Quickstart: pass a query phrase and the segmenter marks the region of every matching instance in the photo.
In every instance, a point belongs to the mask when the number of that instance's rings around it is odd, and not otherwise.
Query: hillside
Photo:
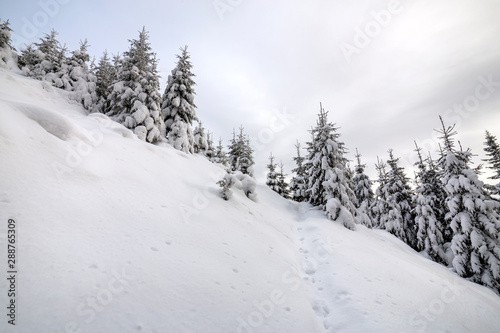
[[[497,332],[500,325],[500,298],[490,290],[462,279],[448,269],[426,259],[386,232],[358,226],[353,232],[325,218],[323,213],[307,205],[285,200],[260,183],[257,188],[257,199],[253,202],[237,189],[229,202],[220,198],[216,181],[222,178],[224,170],[201,156],[184,154],[166,144],[152,145],[139,140],[128,130],[100,114],[87,115],[79,104],[69,102],[68,93],[0,68],[0,217],[3,222],[0,232],[1,258],[7,258],[7,220],[14,220],[16,225],[16,326],[9,325],[4,314],[0,327],[8,332],[369,332]],[[2,279],[0,285],[2,308],[8,307],[8,279]],[[4,274],[7,270],[6,259],[2,259]]]

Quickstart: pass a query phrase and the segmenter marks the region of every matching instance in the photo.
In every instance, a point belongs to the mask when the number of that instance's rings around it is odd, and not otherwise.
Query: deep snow
[[[200,156],[183,154],[166,144],[152,145],[139,141],[130,131],[99,114],[87,115],[82,107],[69,101],[68,93],[0,68],[0,244],[2,271],[7,272],[7,220],[14,219],[17,226],[17,264],[16,327],[7,324],[8,280],[0,281],[1,331],[11,332],[498,332],[500,325],[500,298],[490,290],[461,279],[449,269],[426,259],[386,232],[367,229],[359,225],[354,232],[326,219],[323,212],[282,198],[262,184],[257,186],[257,199],[251,200],[238,190],[228,202],[220,198],[217,184],[225,170]]]

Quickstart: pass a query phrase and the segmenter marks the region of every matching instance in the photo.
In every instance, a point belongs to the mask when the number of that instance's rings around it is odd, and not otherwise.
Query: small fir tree
[[[276,171],[277,164],[274,161],[274,157],[271,152],[269,158],[269,163],[267,166],[268,170],[266,184],[269,188],[278,193],[280,193],[280,190],[278,178],[278,174]]]
[[[287,176],[284,172],[284,166],[282,162],[283,161],[280,161],[278,177],[277,176],[278,182],[279,194],[283,197],[287,199],[291,198],[290,197],[290,192],[289,185],[286,181],[286,176]]]
[[[366,165],[361,163],[360,154],[356,148],[356,156],[357,163],[355,167],[355,173],[353,177],[353,187],[354,193],[356,197],[356,206],[358,210],[359,215],[359,219],[361,223],[370,228],[373,226],[370,216],[370,208],[374,201],[374,194],[372,188],[372,183],[368,176],[364,172]]]
[[[298,140],[295,146],[297,151],[297,156],[293,158],[296,164],[296,168],[291,171],[296,174],[292,179],[290,183],[290,190],[292,194],[292,199],[298,202],[307,201],[306,191],[307,189],[306,179],[307,179],[306,169],[304,164],[305,158],[301,156],[300,151],[300,144]]]

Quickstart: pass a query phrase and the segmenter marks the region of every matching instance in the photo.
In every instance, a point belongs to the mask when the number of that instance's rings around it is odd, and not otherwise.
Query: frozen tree
[[[307,178],[306,169],[304,164],[305,158],[300,155],[300,144],[298,140],[295,146],[297,150],[297,156],[293,158],[296,164],[296,168],[291,171],[296,174],[292,179],[290,183],[290,190],[292,193],[292,199],[299,202],[307,201],[306,191],[307,189]]]
[[[500,245],[499,241],[500,229],[500,217],[497,210],[499,203],[487,196],[483,189],[483,183],[478,179],[477,174],[469,167],[471,156],[470,150],[455,149],[453,136],[457,134],[454,130],[454,126],[445,127],[441,118],[442,128],[440,132],[444,145],[444,150],[439,163],[444,167],[442,181],[447,195],[445,200],[448,208],[445,219],[450,222],[453,233],[451,248],[453,252],[452,266],[458,274],[475,282],[487,286],[500,293]]]
[[[194,137],[194,152],[202,154],[206,156],[206,153],[208,149],[208,142],[207,137],[205,133],[205,130],[201,121],[199,121],[198,125],[195,129],[193,133]]]
[[[111,60],[108,56],[107,50],[100,59],[95,71],[96,79],[96,94],[98,99],[97,106],[98,111],[106,114],[109,110],[109,104],[108,97],[111,93],[113,89],[112,83],[116,77],[117,73],[115,66],[111,62]]]
[[[388,175],[386,169],[386,164],[381,160],[377,156],[377,163],[375,166],[378,173],[378,186],[375,192],[375,200],[370,208],[372,218],[373,222],[373,227],[377,227],[381,229],[385,229],[389,215],[389,205],[387,199],[389,195],[388,184]]]
[[[417,230],[413,214],[412,215],[413,205],[412,199],[413,194],[409,184],[409,179],[405,176],[404,168],[399,166],[399,158],[395,158],[392,150],[389,150],[389,159],[387,163],[390,167],[387,177],[387,195],[386,200],[389,208],[389,212],[385,227],[386,231],[387,230],[409,245],[414,249],[418,249],[417,242]]]
[[[357,163],[355,167],[355,173],[353,177],[353,187],[354,193],[356,197],[356,206],[358,210],[359,216],[359,221],[366,226],[370,228],[373,226],[370,216],[370,208],[374,201],[374,194],[372,188],[372,183],[368,176],[364,172],[366,165],[361,163],[360,155],[356,148],[356,155]]]
[[[14,64],[15,62],[14,58],[18,56],[13,52],[17,50],[12,46],[12,42],[11,37],[12,30],[10,26],[9,20],[3,22],[2,23],[0,19],[0,66],[13,66],[9,64],[12,60]]]
[[[157,69],[157,60],[156,55],[152,50],[149,41],[148,33],[144,26],[137,39],[129,40],[130,44],[129,50],[123,54],[117,74],[117,78],[113,84],[113,89],[108,98],[110,105],[108,116],[132,130],[142,140],[153,143],[159,141],[165,130],[163,121],[160,115],[160,107],[161,97],[159,93],[159,77]]]
[[[274,157],[271,152],[269,158],[269,164],[267,165],[268,171],[266,180],[266,184],[269,188],[278,193],[280,189],[278,185],[278,174],[276,171],[277,164],[274,161]]]
[[[219,141],[217,146],[215,149],[214,162],[222,165],[227,168],[228,166],[228,160],[227,155],[224,149],[222,142],[222,138],[219,138]]]
[[[66,50],[57,39],[58,33],[52,29],[50,34],[45,34],[45,36],[40,39],[40,42],[29,45],[26,49],[21,51],[21,55],[18,62],[19,67],[25,75],[40,80],[47,80],[53,85],[60,88],[64,88],[68,90],[68,86],[65,86],[61,80],[58,80],[60,75],[56,74],[60,72],[66,60],[65,54]]]
[[[181,54],[176,56],[178,60],[176,67],[171,71],[171,75],[169,75],[167,85],[162,100],[162,116],[165,123],[166,131],[166,136],[169,143],[177,149],[189,153],[193,153],[195,144],[192,129],[192,123],[197,120],[195,109],[194,98],[195,94],[194,87],[195,83],[193,79],[195,75],[191,72],[192,66],[189,54],[187,50],[187,46],[181,49]]]
[[[210,162],[215,163],[216,150],[215,149],[213,145],[213,136],[211,132],[207,132],[207,149],[205,153],[205,155],[208,159]]]
[[[247,174],[253,177],[253,167],[254,163],[253,158],[253,150],[250,145],[250,139],[244,135],[244,129],[241,125],[238,137],[233,129],[233,137],[229,146],[228,157],[228,161],[231,172],[240,171],[244,174]]]
[[[88,110],[94,110],[97,108],[96,77],[90,70],[87,63],[90,59],[87,51],[88,45],[87,39],[86,41],[80,42],[80,49],[72,52],[72,56],[67,59],[67,64],[63,65],[63,67],[67,67],[67,71],[69,78],[71,87],[70,90],[74,92],[74,98],[82,103],[83,106]]]
[[[496,180],[500,179],[500,147],[495,136],[494,136],[486,130],[485,140],[486,138],[484,145],[486,146],[484,149],[488,158],[482,160],[489,163],[488,168],[492,170],[494,174],[487,178]],[[487,186],[488,190],[490,190],[494,194],[500,194],[500,182],[494,186]]]
[[[320,113],[319,113],[316,127],[312,129],[313,142],[308,143],[308,149],[309,153],[308,158],[311,162],[310,168],[308,171],[309,180],[308,185],[308,191],[310,198],[310,203],[317,206],[322,206],[327,215],[331,220],[335,221],[339,220],[346,228],[353,230],[355,229],[357,211],[355,206],[351,199],[355,196],[349,185],[348,179],[346,175],[347,159],[344,157],[345,151],[344,143],[339,140],[338,128],[328,121],[327,116],[328,114],[320,104]]]
[[[417,235],[418,242],[417,247],[423,251],[434,261],[439,263],[448,264],[445,253],[445,239],[447,227],[445,220],[445,211],[444,203],[445,195],[437,168],[430,156],[425,162],[421,154],[421,150],[415,142],[418,159],[415,165],[418,169],[416,176],[417,183],[415,199],[415,222],[418,228]]]
[[[280,161],[279,170],[277,180],[278,178],[278,186],[279,190],[278,193],[283,197],[289,199],[290,197],[290,192],[289,185],[286,181],[286,176],[287,176],[284,172],[284,166],[282,162],[283,161]]]

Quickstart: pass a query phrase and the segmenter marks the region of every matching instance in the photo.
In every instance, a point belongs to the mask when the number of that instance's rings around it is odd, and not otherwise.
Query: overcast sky
[[[309,129],[315,124],[320,102],[329,113],[329,120],[337,125],[352,160],[357,147],[370,177],[377,178],[374,166],[377,156],[385,160],[391,147],[413,178],[413,173],[409,167],[414,161],[414,139],[435,155],[437,147],[433,130],[440,127],[439,114],[449,126],[455,123],[463,147],[470,147],[479,159],[484,158],[483,143],[486,128],[500,139],[500,0],[387,1],[306,0],[201,0],[137,1],[51,0],[29,1],[0,0],[1,19],[10,19],[16,48],[36,41],[52,28],[59,32],[59,40],[73,50],[78,48],[79,40],[87,38],[91,45],[89,53],[99,58],[105,49],[112,54],[128,50],[128,39],[136,38],[144,25],[150,33],[150,42],[160,61],[161,84],[163,88],[181,46],[189,45],[195,74],[197,114],[207,128],[227,144],[233,129],[243,124],[255,147],[256,175],[259,180],[265,177],[265,166],[270,152],[284,161],[287,174],[293,167],[294,145],[297,139],[303,144],[310,139]]]

